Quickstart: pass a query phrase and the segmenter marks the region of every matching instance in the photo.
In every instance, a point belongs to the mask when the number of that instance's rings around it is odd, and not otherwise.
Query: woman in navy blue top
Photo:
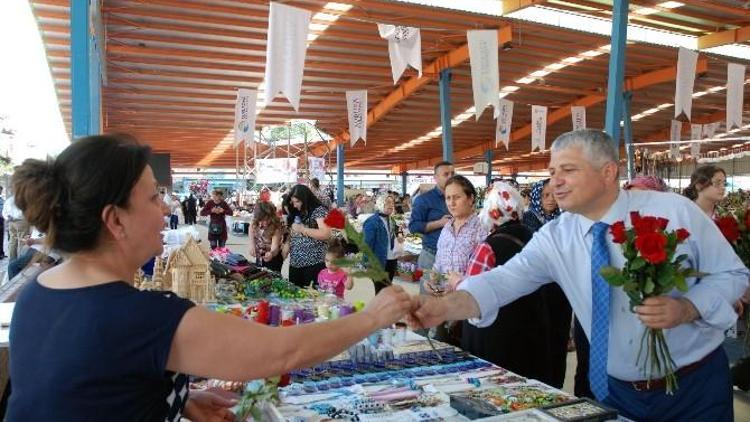
[[[132,275],[145,261],[162,252],[161,232],[165,207],[148,161],[149,148],[126,136],[93,136],[76,141],[52,161],[27,160],[14,174],[13,183],[17,204],[30,224],[45,232],[48,245],[69,255],[65,263],[43,273],[23,290],[15,307],[10,334],[10,375],[12,386],[7,421],[81,421],[85,420],[136,421],[178,420],[182,415],[194,420],[233,420],[228,401],[206,392],[188,393],[186,374],[240,381],[276,375],[333,357],[377,328],[391,325],[412,309],[412,299],[399,288],[384,289],[363,311],[335,321],[278,329],[211,312],[169,292],[143,292],[131,286]]]

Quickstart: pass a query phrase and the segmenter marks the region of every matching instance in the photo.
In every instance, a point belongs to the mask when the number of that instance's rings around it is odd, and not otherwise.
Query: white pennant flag
[[[544,106],[532,105],[532,133],[531,152],[538,148],[540,151],[544,151],[545,147],[545,141],[547,121],[547,107]]]
[[[325,159],[321,157],[308,157],[309,178],[316,178],[320,181],[324,180],[326,175]]]
[[[366,142],[367,134],[367,121],[368,115],[367,90],[359,90],[355,91],[346,91],[350,141],[350,146],[353,147],[360,138]]]
[[[240,88],[237,92],[237,96],[235,108],[234,135],[234,145],[235,147],[244,141],[246,145],[251,145],[254,141],[254,135],[256,119],[256,110],[257,90],[244,89]]]
[[[670,139],[671,142],[670,147],[670,154],[674,160],[680,156],[679,147],[679,143],[681,139],[682,122],[677,120],[671,120]]]
[[[728,131],[735,127],[742,127],[742,119],[745,73],[745,66],[729,62],[727,70],[726,117],[726,130]]]
[[[498,57],[498,40],[497,30],[471,30],[467,32],[472,81],[472,85],[476,119],[478,120],[485,108],[491,104],[494,108],[494,118],[498,118],[499,110],[499,80]]]
[[[699,141],[697,141],[691,143],[690,152],[691,158],[696,159],[699,155],[701,146]]]
[[[586,108],[583,106],[571,106],[571,112],[573,124],[573,131],[579,130],[586,129]]]
[[[691,118],[692,98],[695,79],[696,67],[697,65],[698,53],[680,46],[678,56],[677,77],[676,82],[675,105],[675,120],[684,114],[688,122]]]
[[[700,141],[703,135],[703,125],[699,124],[691,124],[691,135],[690,139],[694,141],[690,145],[690,153],[691,157],[696,158],[700,151]]]
[[[703,133],[702,137],[712,139],[715,135],[716,131],[720,128],[721,122],[713,122],[715,123],[711,123],[703,125]]]
[[[271,2],[270,7],[265,74],[265,105],[270,104],[277,94],[282,93],[289,101],[296,111],[299,111],[300,96],[307,44],[308,29],[312,12],[278,3]]]
[[[499,114],[497,119],[495,139],[496,138],[495,148],[500,141],[506,146],[506,152],[509,148],[510,135],[512,126],[513,106],[514,105],[512,101],[501,99],[499,105]]]
[[[388,40],[389,54],[391,65],[394,84],[396,84],[409,64],[418,71],[420,78],[422,74],[421,41],[420,30],[417,28],[384,24],[378,24],[379,33],[381,38]]]

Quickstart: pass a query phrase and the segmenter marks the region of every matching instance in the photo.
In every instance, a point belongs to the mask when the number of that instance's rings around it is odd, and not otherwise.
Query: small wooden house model
[[[215,283],[209,269],[210,260],[193,239],[189,238],[185,245],[171,253],[166,264],[164,279],[160,280],[166,287],[165,278],[171,278],[169,288],[178,295],[198,303],[215,300],[214,291]]]

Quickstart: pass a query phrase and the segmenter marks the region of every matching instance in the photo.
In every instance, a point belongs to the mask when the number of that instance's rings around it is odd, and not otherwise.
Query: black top
[[[174,334],[183,316],[194,304],[169,292],[140,291],[122,281],[75,289],[50,289],[33,280],[22,292],[14,310],[10,335],[10,372],[12,388],[7,417],[7,421],[82,421],[86,420],[129,421],[152,421],[177,420],[187,399],[187,376],[166,371],[166,366]]]

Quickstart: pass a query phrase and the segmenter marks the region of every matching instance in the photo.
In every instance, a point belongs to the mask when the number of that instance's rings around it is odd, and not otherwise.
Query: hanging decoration
[[[745,75],[745,66],[729,62],[727,70],[726,114],[726,130],[729,131],[736,127],[742,127],[742,116]]]
[[[690,139],[695,141],[690,144],[690,153],[691,157],[696,158],[700,152],[700,141],[702,138],[704,125],[698,124],[691,124],[691,135]]]
[[[673,159],[677,159],[680,155],[679,148],[679,143],[681,139],[682,122],[677,120],[671,120],[670,141],[670,154]]]
[[[579,130],[586,129],[586,108],[583,106],[571,106],[571,113],[573,125],[573,131]]]
[[[275,97],[280,93],[286,97],[296,111],[299,111],[300,96],[307,44],[308,29],[312,12],[272,1],[270,7],[265,76],[265,105],[270,104]]]
[[[493,117],[497,118],[499,114],[499,80],[498,57],[498,38],[496,30],[471,30],[467,32],[470,61],[475,114],[477,121],[488,105],[492,105],[494,109]]]
[[[349,129],[350,139],[350,146],[353,147],[360,138],[366,143],[367,133],[367,120],[368,116],[367,107],[367,90],[357,90],[355,91],[346,91]]]
[[[545,150],[545,143],[547,120],[547,107],[545,106],[532,105],[532,135],[531,150],[532,152],[538,148],[541,152]]]
[[[261,184],[294,183],[298,183],[298,158],[293,158],[255,159],[256,173],[256,183]]]
[[[674,118],[681,121],[691,121],[692,98],[694,86],[698,53],[680,46],[678,56],[675,102],[675,111]]]
[[[501,142],[506,146],[506,152],[509,148],[510,135],[512,127],[513,105],[514,105],[512,101],[501,99],[499,103],[499,113],[497,120],[495,138],[495,147],[497,148],[498,143]]]
[[[716,130],[717,132],[720,126],[721,126],[721,122],[715,122],[703,125],[703,133],[702,137],[705,138],[711,139],[715,136]]]
[[[309,178],[316,178],[320,181],[324,180],[326,175],[326,171],[325,160],[323,157],[308,157]]]
[[[237,98],[235,106],[234,137],[234,147],[245,141],[245,145],[252,145],[254,141],[255,124],[256,120],[256,110],[257,90],[244,89],[240,88],[237,92]]]
[[[420,77],[422,76],[421,37],[419,28],[382,24],[378,24],[379,33],[381,38],[388,40],[388,47],[394,85],[397,84],[408,64],[417,70]]]

